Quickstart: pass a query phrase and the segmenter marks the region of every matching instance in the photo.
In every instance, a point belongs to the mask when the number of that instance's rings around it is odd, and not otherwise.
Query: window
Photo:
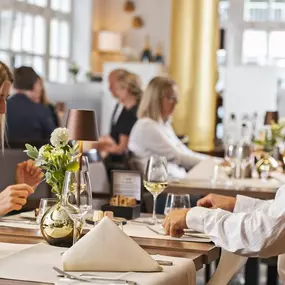
[[[256,21],[264,22],[269,21],[274,21],[281,22],[285,21],[285,0],[245,0],[244,5],[244,20],[249,22]]]
[[[242,48],[243,56],[242,60],[244,64],[258,64],[262,65],[266,63],[267,51],[267,34],[265,31],[249,30],[245,30],[243,36],[243,44]]]
[[[17,67],[21,65],[30,65],[42,76],[50,81],[65,83],[68,78],[68,67],[70,63],[71,50],[71,36],[72,12],[73,0],[10,0],[10,4],[5,6],[5,10],[0,8],[0,59],[12,66]]]
[[[242,60],[243,64],[271,65],[275,65],[285,67],[285,31],[272,31],[268,32],[266,31],[250,30],[246,30],[243,35]]]

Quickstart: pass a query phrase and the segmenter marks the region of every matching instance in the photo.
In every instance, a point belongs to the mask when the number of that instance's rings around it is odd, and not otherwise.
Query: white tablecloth
[[[23,245],[0,243],[0,278],[16,280],[21,280],[39,282],[44,282],[58,284],[70,284],[66,282],[62,283],[56,272],[52,269],[52,265],[61,268],[61,253],[67,250],[64,248],[54,247],[43,244],[32,245]],[[194,262],[188,259],[159,256],[152,256],[156,259],[173,261],[174,266],[164,266],[162,272],[152,273],[135,273],[131,272],[123,273],[94,273],[97,275],[106,277],[121,278],[136,282],[139,285],[196,285],[196,272]],[[75,284],[73,280],[71,284]]]

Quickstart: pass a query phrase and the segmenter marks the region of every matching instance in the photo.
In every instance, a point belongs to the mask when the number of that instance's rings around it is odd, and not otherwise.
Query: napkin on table
[[[134,241],[129,237],[115,224],[107,217],[106,217],[88,233],[69,249],[63,256],[63,268],[67,271],[99,271],[122,272],[126,272],[130,271],[137,272],[155,272],[162,271],[162,269],[155,260]]]

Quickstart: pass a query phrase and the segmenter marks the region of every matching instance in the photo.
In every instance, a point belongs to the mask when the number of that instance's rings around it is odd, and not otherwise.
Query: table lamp
[[[264,124],[265,125],[271,125],[273,121],[273,123],[278,123],[279,116],[278,115],[278,111],[267,111],[265,115]]]
[[[82,167],[83,141],[98,141],[99,136],[97,123],[95,111],[90,110],[86,110],[70,109],[68,115],[66,125],[66,127],[69,131],[69,139],[78,141],[79,147],[79,152],[81,155],[79,158],[79,178],[80,176],[80,171]],[[80,205],[80,182],[77,185],[78,204]]]

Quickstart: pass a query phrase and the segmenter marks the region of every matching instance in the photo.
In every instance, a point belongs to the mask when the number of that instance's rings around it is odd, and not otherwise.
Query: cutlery
[[[53,267],[54,270],[58,273],[59,273],[61,277],[65,277],[69,279],[90,283],[90,282],[94,281],[109,282],[119,284],[133,285],[137,285],[137,283],[132,281],[126,281],[128,280],[110,278],[100,277],[94,274],[82,274],[79,276],[93,277],[91,278],[84,278],[78,277],[74,275],[68,273],[56,267]]]

